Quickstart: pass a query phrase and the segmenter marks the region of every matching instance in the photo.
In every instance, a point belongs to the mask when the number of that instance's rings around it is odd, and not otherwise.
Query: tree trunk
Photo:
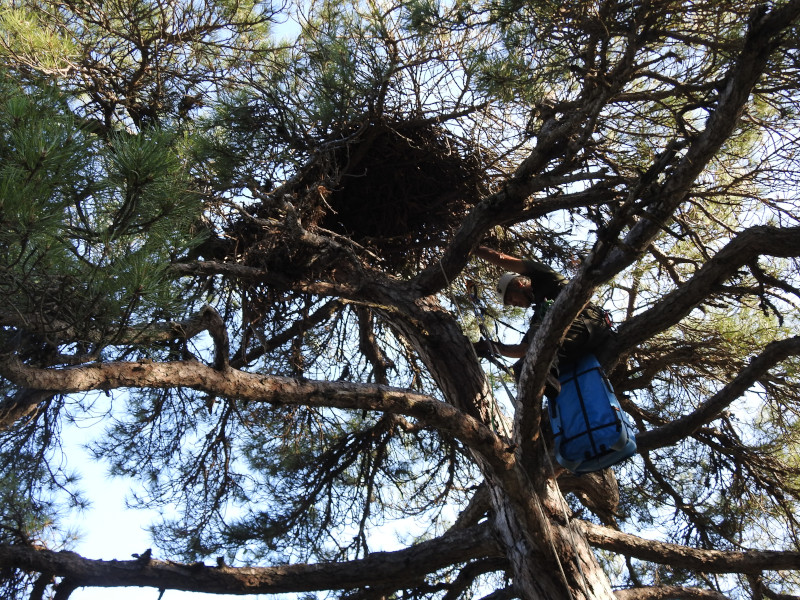
[[[582,531],[578,527],[569,527],[569,511],[557,484],[554,470],[546,468],[544,446],[538,434],[534,444],[514,444],[511,439],[520,437],[516,434],[509,439],[508,453],[513,453],[513,460],[498,460],[471,449],[472,454],[484,477],[490,493],[495,536],[510,563],[515,589],[523,600],[614,599],[609,580],[597,561]],[[396,327],[415,347],[449,403],[481,420],[490,427],[497,422],[491,390],[466,338],[452,317],[427,298],[420,300],[408,321],[387,315]],[[521,454],[523,447],[536,449],[538,457],[525,459]],[[526,462],[537,464],[535,469],[526,470],[523,466]],[[504,424],[497,428],[501,437],[508,426]]]

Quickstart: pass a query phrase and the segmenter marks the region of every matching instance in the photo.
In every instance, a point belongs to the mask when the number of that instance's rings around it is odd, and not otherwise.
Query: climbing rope
[[[576,557],[576,561],[581,578],[584,596],[589,599],[588,588],[588,581],[582,567],[581,562],[578,557],[578,552],[573,529],[571,525],[571,520],[565,507],[566,498],[560,504],[564,520],[569,533],[569,539],[574,553]],[[547,445],[546,438],[544,437],[540,425],[539,433],[546,458],[553,481],[556,481],[556,474],[550,451]],[[560,560],[558,560],[560,569],[569,590],[569,586],[566,579],[566,575],[563,570]]]

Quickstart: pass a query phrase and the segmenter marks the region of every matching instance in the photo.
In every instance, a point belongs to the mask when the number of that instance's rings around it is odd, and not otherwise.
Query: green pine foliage
[[[89,341],[123,329],[135,318],[136,323],[164,315],[183,305],[168,269],[171,261],[184,254],[195,242],[190,229],[200,210],[199,196],[192,188],[185,159],[180,157],[180,137],[158,128],[134,135],[122,131],[103,141],[82,130],[63,98],[53,88],[23,88],[4,76],[0,90],[0,137],[0,202],[2,273],[0,286],[20,319],[39,322],[42,327],[74,327]]]

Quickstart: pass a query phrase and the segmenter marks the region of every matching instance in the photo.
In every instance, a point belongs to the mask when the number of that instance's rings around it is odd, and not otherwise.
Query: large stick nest
[[[419,121],[394,123],[372,122],[337,136],[338,140],[324,145],[294,189],[303,226],[309,229],[324,229],[346,237],[378,257],[384,270],[400,274],[427,262],[447,241],[470,207],[480,200],[488,191],[486,158],[474,147],[439,125]]]
[[[339,244],[348,245],[364,261],[395,275],[408,276],[437,259],[469,209],[489,192],[491,157],[444,127],[428,122],[391,122],[383,120],[345,128],[318,145],[305,169],[249,210],[262,221],[236,220],[227,228],[223,248],[202,248],[200,254],[206,257],[234,257],[243,264],[268,269],[273,275],[310,279],[325,275],[326,270],[341,267],[331,264],[312,247],[296,243],[299,230],[292,225],[298,218],[303,229],[334,237]],[[273,283],[269,286],[247,286],[243,293],[245,323],[255,327],[276,322],[310,301],[304,295]]]

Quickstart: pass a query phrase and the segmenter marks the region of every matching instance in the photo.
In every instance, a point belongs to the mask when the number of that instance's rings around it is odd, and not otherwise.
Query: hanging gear
[[[621,408],[610,383],[595,356],[588,353],[573,364],[565,366],[561,379],[561,392],[558,397],[548,399],[548,411],[554,436],[556,459],[562,466],[577,474],[599,471],[624,460],[636,453],[635,431]]]

